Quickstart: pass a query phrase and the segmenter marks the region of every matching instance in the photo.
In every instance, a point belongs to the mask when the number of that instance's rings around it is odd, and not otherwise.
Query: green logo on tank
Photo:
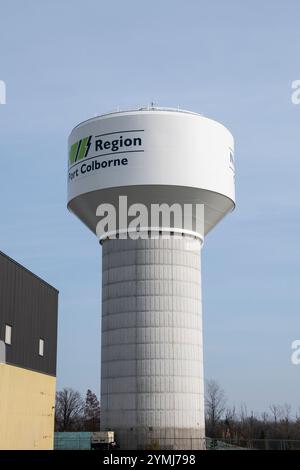
[[[72,164],[83,159],[83,158],[87,157],[88,154],[91,146],[91,142],[92,136],[88,136],[74,143],[71,147],[69,153],[69,163]]]

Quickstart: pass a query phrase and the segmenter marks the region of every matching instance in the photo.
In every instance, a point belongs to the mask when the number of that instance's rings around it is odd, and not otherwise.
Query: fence
[[[221,445],[223,444],[236,447],[241,449],[256,450],[300,450],[300,440],[284,439],[246,439],[242,438],[228,439],[206,439],[209,441],[212,448],[215,442],[219,444],[216,445]]]
[[[182,439],[178,438],[174,439],[169,438],[157,439],[152,439],[148,444],[146,450],[200,450],[198,449],[207,450],[300,450],[300,440],[276,439],[246,439],[240,438],[230,439],[210,438],[198,438]],[[91,450],[91,432],[56,432],[54,440],[54,450]],[[125,443],[125,448],[130,448],[129,440],[128,442],[129,447]]]

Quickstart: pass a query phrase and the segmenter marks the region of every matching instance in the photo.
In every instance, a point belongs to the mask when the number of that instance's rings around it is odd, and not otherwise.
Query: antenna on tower
[[[154,101],[151,101],[150,105],[150,109],[154,110],[157,106],[158,108],[158,103]],[[148,108],[149,110],[149,105]]]

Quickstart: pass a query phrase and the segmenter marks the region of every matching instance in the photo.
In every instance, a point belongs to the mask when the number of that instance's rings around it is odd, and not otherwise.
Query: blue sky
[[[299,407],[300,366],[291,365],[291,341],[300,338],[299,239],[300,106],[291,102],[291,82],[300,78],[300,4],[296,0],[243,2],[236,0],[138,1],[54,0],[50,2],[2,0],[0,8],[0,77],[7,85],[7,105],[0,105],[0,249],[60,289],[59,315],[58,387],[71,386],[83,392],[89,387],[99,393],[100,370],[100,317],[101,251],[96,239],[66,208],[67,138],[73,126],[85,119],[116,108],[147,104],[153,100],[162,106],[179,106],[221,121],[230,129],[235,139],[237,208],[206,239],[203,254],[203,289],[205,377],[218,380],[226,392],[230,403],[246,403],[249,410],[263,411],[272,403],[290,403],[295,411]]]

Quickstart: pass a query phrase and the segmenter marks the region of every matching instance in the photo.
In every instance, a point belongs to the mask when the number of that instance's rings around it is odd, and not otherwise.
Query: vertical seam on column
[[[199,290],[200,298],[199,306],[200,312],[200,324],[201,330],[200,335],[201,333],[200,344],[200,351],[201,365],[200,363],[201,371],[201,378],[200,378],[202,386],[200,400],[202,400],[201,407],[204,417],[200,416],[200,421],[203,417],[202,425],[204,425],[204,438],[205,436],[205,412],[204,389],[204,361],[203,338],[203,315],[202,292],[202,248],[203,244],[200,242],[199,255],[199,266],[198,264],[200,278],[199,282],[199,286],[200,292]],[[201,426],[201,421],[198,425]],[[202,428],[200,428],[202,433]]]
[[[174,339],[174,272],[173,268],[174,264],[174,242],[175,242],[174,238],[170,238],[171,246],[171,268],[172,272],[171,281],[171,291],[172,295],[171,299],[172,305],[171,313],[172,317],[172,381],[171,381],[173,392],[172,391],[174,403],[174,413],[172,417],[172,423],[173,429],[172,434],[175,438],[175,423],[176,409],[175,411],[176,405],[176,398],[175,379],[174,366],[175,362]]]
[[[138,350],[137,346],[138,342],[138,335],[137,331],[138,331],[137,327],[138,323],[138,308],[137,297],[138,291],[137,293],[138,287],[138,262],[137,264],[138,258],[137,253],[138,253],[136,245],[134,247],[135,270],[135,359],[136,357],[135,364],[136,381],[135,388],[135,397],[136,403],[135,410],[136,408],[135,425],[135,429],[134,431],[136,435],[136,443],[138,440],[137,430],[139,426],[138,417],[139,417],[138,396]]]

